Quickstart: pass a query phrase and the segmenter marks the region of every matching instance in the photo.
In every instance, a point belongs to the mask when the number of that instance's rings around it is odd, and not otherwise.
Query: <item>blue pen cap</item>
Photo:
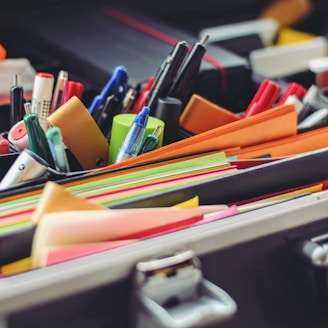
[[[134,121],[134,124],[141,128],[146,128],[147,123],[149,115],[150,109],[149,107],[145,106],[144,106],[140,112],[139,112]]]

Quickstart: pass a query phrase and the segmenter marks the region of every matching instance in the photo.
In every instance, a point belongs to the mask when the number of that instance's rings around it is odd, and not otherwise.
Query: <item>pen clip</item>
[[[114,69],[112,76],[102,90],[101,93],[94,98],[88,110],[93,117],[95,111],[102,105],[103,105],[109,95],[115,95],[119,101],[123,101],[128,87],[127,85],[128,79],[128,72],[124,66],[119,66]]]

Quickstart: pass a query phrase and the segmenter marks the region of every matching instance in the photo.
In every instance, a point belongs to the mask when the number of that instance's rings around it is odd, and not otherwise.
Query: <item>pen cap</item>
[[[48,117],[48,121],[50,125],[59,127],[61,131],[64,143],[73,154],[84,170],[94,169],[100,167],[106,166],[108,162],[109,145],[106,139],[90,114],[79,98],[73,96]]]
[[[83,93],[84,89],[84,85],[82,83],[68,80],[64,82],[64,87],[61,102],[61,104],[63,104],[68,101],[71,97],[75,95],[77,97],[81,100],[82,100]]]
[[[137,115],[138,114],[127,113],[123,113],[125,114],[120,114],[115,116],[113,120],[112,131],[110,141],[109,163],[111,164],[114,163],[120,148],[131,126]],[[151,134],[154,130],[159,125],[163,127],[162,133],[158,136],[159,141],[157,147],[161,147],[163,144],[163,138],[164,122],[158,118],[149,115],[145,131],[145,135]]]
[[[10,168],[1,181],[0,186],[1,190],[8,188],[21,182],[37,178],[41,176],[46,172],[48,165],[43,159],[33,152],[25,148],[20,154]]]
[[[172,97],[164,97],[158,99],[157,104],[155,111],[155,115],[154,116],[162,120],[165,124],[165,129],[163,139],[163,145],[166,145],[178,141],[178,133],[180,126],[179,120],[180,120],[181,109],[182,103],[179,99]]]
[[[32,113],[24,116],[24,121],[28,135],[29,142],[31,150],[36,154],[41,157],[53,168],[55,167],[51,153],[49,147],[44,131],[39,123],[39,119],[37,114]]]
[[[10,150],[9,145],[9,143],[7,139],[1,136],[0,137],[0,152],[1,156],[3,154],[8,154]]]

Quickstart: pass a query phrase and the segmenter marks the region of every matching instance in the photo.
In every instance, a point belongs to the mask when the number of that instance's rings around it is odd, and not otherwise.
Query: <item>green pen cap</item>
[[[30,113],[25,115],[23,120],[25,124],[28,136],[30,146],[31,150],[42,158],[53,168],[55,168],[54,163],[48,143],[46,138],[45,133],[40,124],[38,116],[34,113]]]

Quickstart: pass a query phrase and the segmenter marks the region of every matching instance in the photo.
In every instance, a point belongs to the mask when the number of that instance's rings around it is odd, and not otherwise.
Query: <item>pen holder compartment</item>
[[[111,137],[110,141],[109,162],[111,164],[115,162],[115,159],[120,147],[123,142],[136,115],[137,114],[126,113],[124,114],[120,114],[115,116],[113,120],[113,124]],[[165,125],[163,121],[155,117],[151,116],[148,119],[145,134],[145,136],[150,135],[159,125],[163,128],[161,132],[158,137],[158,143],[156,147],[161,147],[163,142],[163,130],[165,134]]]

